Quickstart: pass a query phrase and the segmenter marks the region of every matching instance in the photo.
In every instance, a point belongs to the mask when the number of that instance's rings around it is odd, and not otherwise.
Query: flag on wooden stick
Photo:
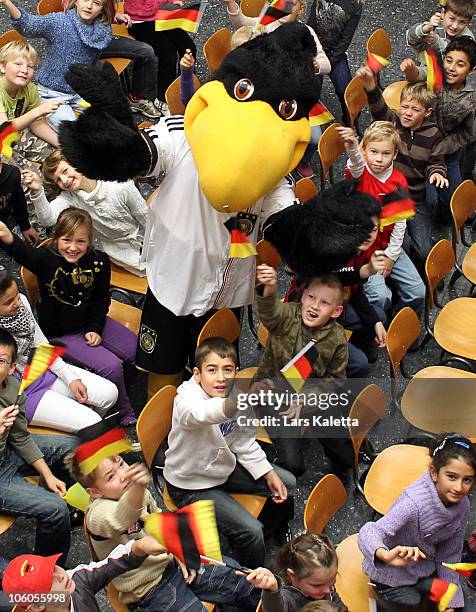
[[[317,359],[318,355],[315,345],[316,340],[312,339],[306,346],[280,370],[283,375],[295,391],[299,393],[306,381],[310,376],[313,370],[313,366]]]
[[[333,121],[334,117],[326,107],[325,105],[319,102],[313,106],[309,113],[309,122],[311,127],[316,126],[324,125],[332,121]]]
[[[379,222],[380,229],[397,222],[411,218],[415,215],[415,202],[411,199],[406,191],[400,187],[398,189],[381,197],[382,207]]]
[[[258,18],[258,26],[263,27],[287,16],[292,12],[294,5],[293,0],[274,0],[269,4],[265,3]]]
[[[377,74],[381,69],[389,64],[389,60],[384,57],[372,52],[367,52],[367,64],[374,74]]]
[[[16,131],[11,122],[5,121],[0,126],[0,154],[8,158],[12,158],[12,143],[20,138],[20,133]]]
[[[163,4],[158,10],[155,16],[155,31],[164,31],[178,28],[193,33],[197,31],[205,8],[206,0],[199,1],[195,0],[186,0],[182,6],[170,3]]]
[[[65,350],[64,346],[45,344],[40,344],[31,351],[26,365],[24,369],[18,394],[19,395],[38,378],[50,368],[57,358],[64,354]]]
[[[257,253],[256,248],[254,244],[250,242],[247,235],[240,227],[240,219],[236,216],[231,218],[224,224],[230,233],[230,245],[229,258],[244,258],[258,254]]]
[[[437,94],[443,87],[444,79],[443,70],[437,55],[433,49],[424,50],[421,55],[427,67],[427,89]]]

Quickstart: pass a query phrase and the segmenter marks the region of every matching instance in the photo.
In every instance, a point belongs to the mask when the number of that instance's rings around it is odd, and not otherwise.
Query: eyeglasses
[[[12,364],[12,362],[9,362],[3,359],[0,359],[0,368],[5,368]]]

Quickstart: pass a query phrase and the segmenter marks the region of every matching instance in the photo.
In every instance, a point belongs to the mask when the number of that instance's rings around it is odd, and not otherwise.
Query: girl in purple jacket
[[[370,578],[376,591],[382,599],[412,606],[418,605],[424,596],[419,590],[424,579],[433,576],[459,585],[459,574],[442,566],[442,562],[454,563],[461,560],[465,532],[469,511],[469,503],[467,496],[473,487],[476,471],[476,450],[471,441],[457,434],[443,434],[430,447],[431,461],[429,469],[423,476],[406,488],[385,516],[377,521],[364,524],[359,535],[359,546],[364,556],[363,570]],[[449,611],[464,607],[463,591],[458,585],[458,590],[451,601]]]

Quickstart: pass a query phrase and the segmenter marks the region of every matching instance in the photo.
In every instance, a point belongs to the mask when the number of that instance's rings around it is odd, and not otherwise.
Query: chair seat
[[[109,317],[122,324],[131,331],[137,335],[139,330],[141,315],[141,310],[132,306],[113,300],[112,299],[108,314]]]
[[[369,598],[376,597],[375,592],[369,584],[369,578],[362,572],[362,564],[363,556],[358,546],[358,534],[353,534],[346,538],[337,546],[336,551],[338,559],[339,571],[336,578],[336,590],[342,600],[348,607],[350,612],[369,612]]]
[[[400,101],[401,93],[404,87],[408,85],[408,83],[406,80],[402,80],[391,83],[387,86],[382,93],[384,99],[388,107],[394,110],[399,111],[400,107]]]
[[[108,62],[113,66],[115,70],[118,75],[122,73],[128,66],[131,62],[132,61],[130,59],[122,58],[117,57],[119,58],[112,58],[102,59],[99,61],[104,62]]]
[[[2,534],[8,530],[14,523],[17,517],[13,516],[3,515],[0,514],[0,534]]]
[[[465,255],[462,265],[462,269],[465,276],[471,283],[476,284],[476,242],[468,250]]]
[[[110,282],[111,286],[117,287],[139,294],[145,295],[147,291],[148,285],[147,277],[140,277],[111,262],[111,280]]]
[[[446,351],[452,354],[464,357],[469,359],[476,360],[476,300],[473,298],[457,298],[447,303],[440,312],[435,322],[434,331],[436,342]]]
[[[261,511],[266,501],[266,498],[261,496],[248,494],[230,494],[234,499],[254,517],[257,518]],[[163,487],[163,500],[165,505],[169,511],[175,511],[177,508],[170,497],[166,486]]]
[[[430,460],[428,448],[424,447],[404,444],[398,444],[387,448],[378,455],[369,469],[364,486],[364,493],[367,503],[375,510],[383,515],[387,512],[406,487],[416,480],[428,469]]]
[[[418,371],[409,382],[401,399],[401,409],[403,417],[416,428],[435,434],[456,430],[467,437],[476,436],[476,421],[474,417],[474,407],[476,403],[476,374],[454,368],[443,366],[431,366]]]

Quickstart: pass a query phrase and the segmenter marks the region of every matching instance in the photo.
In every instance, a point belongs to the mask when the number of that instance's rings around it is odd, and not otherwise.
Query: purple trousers
[[[121,324],[106,316],[106,322],[101,335],[102,341],[100,345],[95,347],[88,346],[83,333],[68,334],[55,339],[66,345],[65,358],[79,365],[86,367],[115,384],[118,390],[118,398],[116,407],[120,413],[121,418],[130,415],[134,416],[134,411],[128,397],[124,381],[123,362],[133,363],[135,359],[137,340],[137,336]]]

